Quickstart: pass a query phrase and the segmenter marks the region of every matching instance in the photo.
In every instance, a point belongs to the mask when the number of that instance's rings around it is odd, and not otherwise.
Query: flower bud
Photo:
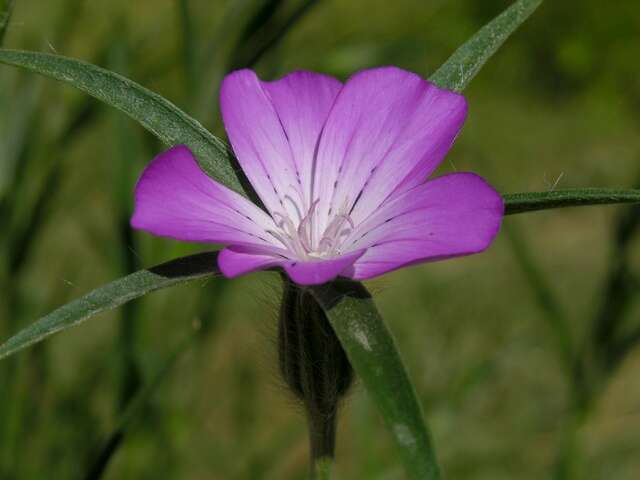
[[[285,279],[278,329],[278,350],[280,371],[286,383],[303,405],[307,414],[310,429],[312,458],[333,457],[335,444],[335,429],[339,404],[353,382],[353,371],[348,359],[324,312],[310,293]]]

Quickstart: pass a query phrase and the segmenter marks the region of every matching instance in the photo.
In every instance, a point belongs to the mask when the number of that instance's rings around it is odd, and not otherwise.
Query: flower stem
[[[318,411],[313,412],[313,406],[307,405],[307,413],[309,437],[310,467],[310,480],[330,480],[332,467],[335,456],[337,416],[337,411],[332,414],[325,415]]]
[[[353,379],[353,371],[346,355],[323,310],[311,294],[283,277],[284,284],[278,331],[278,345],[279,367],[283,379],[291,391],[300,401],[306,414],[309,432],[311,478],[316,479],[328,478],[326,469],[323,465],[332,463],[335,453],[337,417],[341,401],[349,389]]]
[[[331,480],[332,474],[333,463],[333,459],[329,457],[317,458],[312,464],[311,480]]]
[[[310,455],[313,465],[319,461],[324,460],[332,460],[335,454],[337,410],[327,414],[318,411],[311,405],[307,406],[308,412],[307,412],[309,435]]]

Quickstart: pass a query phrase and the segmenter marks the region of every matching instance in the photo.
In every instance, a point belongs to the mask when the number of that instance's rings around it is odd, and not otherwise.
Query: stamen
[[[274,212],[273,214],[273,218],[275,222],[276,220],[276,216],[280,218],[280,222],[276,222],[276,224],[279,228],[283,228],[283,224],[286,222],[287,218],[287,217],[282,214],[278,212]]]
[[[355,223],[349,214],[345,213],[347,208],[346,203],[338,214],[329,215],[328,224],[320,236],[320,240],[316,243],[314,232],[314,225],[317,219],[319,198],[312,202],[305,215],[301,215],[303,211],[291,196],[287,195],[285,199],[293,205],[299,221],[297,225],[289,216],[279,212],[274,212],[272,216],[278,227],[278,232],[268,231],[296,256],[302,259],[319,258],[331,258],[340,254],[340,247],[343,240],[355,231]]]
[[[287,194],[286,196],[285,194],[284,200],[287,201],[288,199],[289,203],[293,206],[300,222],[304,218],[301,210],[291,195]]]
[[[307,251],[312,251],[313,249],[312,245],[313,241],[312,236],[313,227],[312,222],[319,200],[315,200],[312,204],[309,210],[306,215],[302,219],[298,227],[297,231],[300,238]]]
[[[291,250],[291,246],[289,242],[280,234],[279,233],[272,230],[266,230],[266,234],[267,233],[271,235],[283,244],[283,245],[286,249]]]

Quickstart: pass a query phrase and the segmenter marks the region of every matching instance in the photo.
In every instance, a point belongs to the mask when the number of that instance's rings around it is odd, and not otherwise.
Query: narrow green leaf
[[[579,206],[633,203],[640,203],[640,189],[622,189],[588,188],[586,189],[569,189],[544,192],[527,192],[503,195],[506,209],[504,214],[508,215],[543,210]]]
[[[217,264],[217,252],[206,252],[177,259],[146,270],[139,271],[105,285],[76,300],[57,309],[24,329],[0,346],[0,360],[46,338],[55,333],[77,325],[96,314],[118,307],[134,299],[153,291],[218,273]]]
[[[311,288],[312,293],[325,312],[352,364],[380,412],[398,447],[407,472],[412,480],[435,480],[440,478],[434,449],[423,419],[423,415],[412,384],[408,376],[391,335],[366,289],[359,282],[337,281],[329,284]]]
[[[8,28],[15,3],[15,0],[0,0],[0,46],[2,46],[6,32]]]
[[[122,76],[91,64],[61,56],[34,52],[11,50],[0,50],[0,63],[19,67],[69,84],[122,111],[138,122],[168,145],[185,144],[194,152],[202,168],[212,177],[236,191],[246,195],[233,166],[234,158],[227,146],[196,121],[167,100]]]
[[[304,0],[288,17],[283,23],[278,24],[272,20],[277,19],[276,11],[270,12],[270,15],[265,15],[265,19],[253,19],[258,20],[258,24],[250,26],[255,28],[248,32],[245,38],[242,38],[231,58],[230,70],[253,67],[264,54],[278,44],[286,35],[313,7],[320,2],[317,0]]]
[[[430,80],[438,86],[460,92],[465,89],[486,62],[500,47],[506,40],[541,4],[543,0],[518,0],[493,20],[487,24],[464,44],[431,76]]]

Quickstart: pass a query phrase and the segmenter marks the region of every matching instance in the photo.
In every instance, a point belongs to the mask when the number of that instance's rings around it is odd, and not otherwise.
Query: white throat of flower
[[[289,195],[285,198],[293,204],[299,218],[296,223],[288,216],[279,212],[273,212],[273,219],[279,230],[278,231],[268,230],[267,232],[277,239],[289,251],[301,260],[308,260],[334,258],[342,254],[341,247],[342,242],[355,228],[354,222],[347,211],[346,207],[336,213],[331,214],[326,227],[320,235],[314,234],[318,220],[318,207],[319,199],[314,201],[304,214],[297,203]]]

